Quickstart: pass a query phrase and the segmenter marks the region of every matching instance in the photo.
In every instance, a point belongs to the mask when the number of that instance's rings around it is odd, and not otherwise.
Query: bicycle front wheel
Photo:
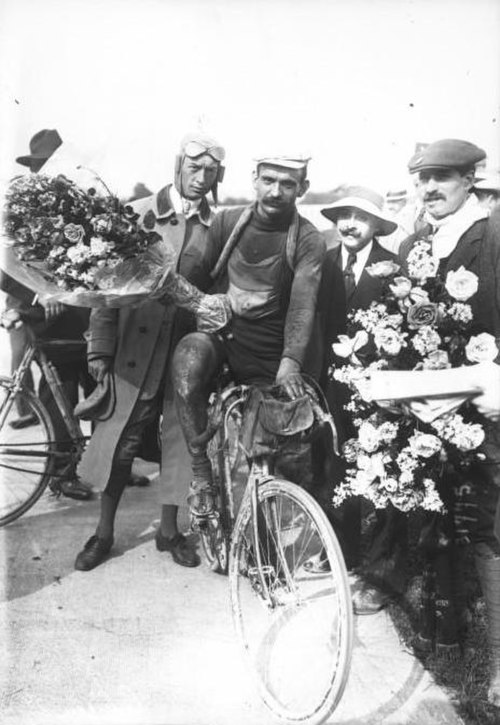
[[[257,526],[249,502],[240,510],[233,536],[230,561],[231,602],[236,629],[264,702],[277,716],[289,722],[313,725],[323,722],[339,703],[347,682],[351,657],[353,633],[352,605],[346,569],[338,541],[322,509],[310,495],[298,486],[289,482],[273,478],[258,486]],[[305,563],[312,557],[321,557],[326,563],[321,574],[311,573]]]
[[[44,407],[31,391],[23,388],[14,393],[11,379],[2,377],[0,381],[0,527],[10,523],[27,511],[40,498],[50,479],[53,465],[54,439],[52,424]],[[21,409],[26,417],[27,426],[18,428],[16,423]]]

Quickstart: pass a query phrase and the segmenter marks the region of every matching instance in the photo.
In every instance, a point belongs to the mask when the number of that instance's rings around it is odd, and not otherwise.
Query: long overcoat
[[[109,477],[114,454],[121,435],[143,388],[147,373],[153,361],[155,370],[153,384],[158,388],[163,381],[167,360],[181,336],[191,329],[193,322],[190,316],[176,310],[172,304],[166,305],[156,301],[147,301],[133,307],[116,309],[105,308],[92,310],[88,334],[88,357],[103,355],[112,357],[116,389],[116,406],[113,415],[106,421],[98,423],[80,464],[78,472],[82,479],[96,485],[105,485]],[[208,254],[205,242],[209,227],[198,221],[196,234],[186,235],[187,224],[182,214],[175,214],[168,195],[168,187],[164,187],[160,192],[133,205],[140,216],[143,226],[149,230],[154,229],[173,247],[177,255],[177,270],[201,290],[207,290],[211,283],[209,272],[215,262],[206,258]],[[150,374],[148,392],[152,392]],[[207,220],[211,216],[207,207]]]

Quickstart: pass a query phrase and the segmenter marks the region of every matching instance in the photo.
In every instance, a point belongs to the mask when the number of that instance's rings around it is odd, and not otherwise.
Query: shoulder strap
[[[289,268],[293,271],[295,267],[295,259],[297,244],[299,229],[299,216],[297,210],[295,209],[292,221],[289,228],[286,245],[286,257]]]
[[[231,233],[222,250],[218,260],[215,266],[211,272],[212,279],[216,280],[225,269],[229,258],[240,237],[242,231],[249,221],[253,212],[253,204],[246,207],[243,211]]]

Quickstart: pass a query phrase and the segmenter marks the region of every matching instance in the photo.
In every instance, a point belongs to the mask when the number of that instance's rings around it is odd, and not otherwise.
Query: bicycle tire
[[[347,573],[338,541],[322,509],[308,493],[295,484],[274,477],[258,485],[259,512],[266,521],[266,532],[259,531],[260,567],[257,563],[250,500],[246,500],[237,517],[231,546],[229,575],[233,618],[238,638],[243,647],[251,672],[264,703],[283,722],[316,725],[325,721],[339,703],[348,680],[353,642],[353,614]],[[324,574],[311,574],[303,566],[306,560],[322,551],[327,555],[331,571]],[[266,586],[272,595],[272,607],[262,593],[261,576],[265,577]],[[270,538],[273,546],[265,551]]]
[[[55,450],[53,426],[49,414],[38,398],[29,389],[21,388],[14,395],[12,391],[13,380],[7,377],[0,377],[0,527],[10,523],[18,518],[31,508],[44,492],[51,478],[55,460],[52,454]],[[18,406],[34,417],[34,424],[21,429],[14,429],[9,425],[17,415]]]

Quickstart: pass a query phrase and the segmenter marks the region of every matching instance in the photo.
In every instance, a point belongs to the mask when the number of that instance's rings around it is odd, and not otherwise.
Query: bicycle
[[[82,340],[40,340],[30,331],[30,342],[18,367],[12,376],[0,376],[0,528],[20,517],[36,503],[52,480],[66,477],[68,471],[74,471],[85,447],[87,439],[76,419],[54,365],[50,361],[46,353],[64,347],[64,351],[84,349],[86,343]],[[50,389],[66,427],[71,448],[67,451],[60,451],[60,441],[56,441],[51,417],[45,405],[23,382],[33,361],[37,363]],[[32,420],[29,426],[20,429],[12,425],[19,409],[23,409]],[[29,312],[20,314],[21,322],[31,319]]]
[[[340,546],[324,512],[312,496],[299,486],[273,475],[272,456],[265,455],[248,461],[243,454],[240,433],[246,402],[251,391],[248,386],[230,386],[212,395],[206,436],[210,436],[209,452],[213,467],[217,509],[197,526],[206,560],[211,570],[229,575],[232,612],[236,631],[263,701],[274,714],[286,722],[314,725],[324,722],[339,703],[348,680],[353,638],[353,618],[348,577]],[[323,574],[313,574],[304,566],[311,557],[320,557],[329,563]],[[323,408],[315,404],[314,414],[326,425],[332,422],[323,398]],[[240,475],[244,480],[244,490],[237,512],[235,481]]]

